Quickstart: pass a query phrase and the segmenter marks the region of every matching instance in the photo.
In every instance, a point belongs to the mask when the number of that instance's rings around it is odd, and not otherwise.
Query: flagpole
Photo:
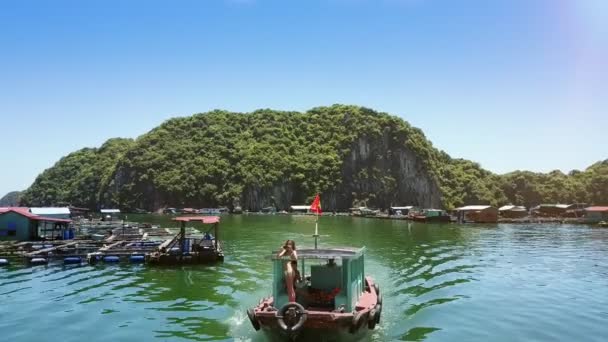
[[[316,213],[315,230],[315,232],[313,236],[315,240],[315,249],[318,249],[318,240],[319,236],[318,231],[318,223],[320,211],[321,212],[319,195],[318,192],[311,206],[311,209]]]
[[[314,236],[315,240],[315,249],[319,248],[318,247],[318,236],[319,238],[318,229],[318,220],[319,216],[317,212],[315,226],[315,232]]]

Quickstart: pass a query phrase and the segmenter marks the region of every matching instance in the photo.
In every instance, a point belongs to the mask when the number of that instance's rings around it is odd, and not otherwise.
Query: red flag
[[[312,203],[310,207],[310,211],[314,213],[321,214],[322,214],[322,210],[321,207],[320,198],[319,194],[317,194]]]

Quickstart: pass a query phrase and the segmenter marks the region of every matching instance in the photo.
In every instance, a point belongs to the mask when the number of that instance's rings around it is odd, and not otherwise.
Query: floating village
[[[30,208],[25,207],[0,207],[0,267],[15,264],[34,266],[53,264],[71,265],[125,263],[155,265],[182,265],[218,262],[224,259],[221,241],[220,215],[230,213],[226,208],[204,209],[164,209],[162,213],[171,217],[176,226],[171,229],[145,223],[127,222],[119,209],[102,209],[97,213],[90,213],[88,209],[71,207]],[[290,212],[266,208],[258,213],[236,211],[237,214],[284,215],[315,215],[314,248],[295,250],[295,243],[289,239],[277,254],[270,257],[274,277],[269,285],[272,295],[260,299],[259,303],[245,311],[252,327],[274,337],[293,340],[309,333],[352,337],[364,334],[379,325],[382,312],[382,293],[379,286],[364,269],[365,247],[324,248],[318,247],[320,204],[318,194],[312,205],[293,205]],[[529,210],[523,207],[510,205],[499,208],[485,205],[468,205],[449,212],[437,209],[420,209],[413,206],[395,206],[383,212],[365,207],[352,208],[349,213],[327,213],[331,215],[345,215],[435,223],[558,222],[573,222],[608,226],[608,207],[588,206],[582,204],[562,205],[539,205]]]
[[[224,257],[219,236],[220,215],[229,214],[294,215],[313,215],[310,205],[292,205],[289,211],[278,211],[273,207],[264,208],[258,212],[243,212],[239,207],[231,211],[227,208],[207,208],[203,209],[183,208],[166,208],[159,212],[166,215],[172,215],[176,227],[166,228],[146,223],[130,222],[120,219],[123,215],[119,209],[102,209],[97,213],[90,213],[88,209],[71,207],[30,208],[26,207],[0,207],[0,265],[18,262],[34,265],[57,261],[62,261],[67,264],[128,262],[158,264],[180,264],[197,263],[220,260]],[[365,207],[355,207],[344,213],[325,213],[325,215],[335,215],[434,223],[574,223],[608,226],[608,206],[588,206],[584,204],[544,204],[528,209],[522,206],[508,205],[498,208],[487,205],[468,205],[449,211],[438,209],[422,209],[415,206],[395,206],[383,211]]]

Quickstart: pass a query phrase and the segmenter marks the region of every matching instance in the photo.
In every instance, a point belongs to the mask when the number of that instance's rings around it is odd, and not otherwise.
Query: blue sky
[[[0,2],[0,110],[3,156],[0,169],[0,193],[28,188],[38,174],[66,154],[80,148],[98,146],[111,137],[137,137],[171,117],[182,116],[217,108],[246,112],[261,108],[304,111],[313,107],[336,103],[357,104],[398,115],[423,130],[434,145],[454,156],[470,159],[499,174],[521,168],[537,171],[581,169],[608,156],[606,134],[608,118],[608,1],[598,0],[462,0],[387,0],[265,1],[261,0],[153,1],[4,1]]]

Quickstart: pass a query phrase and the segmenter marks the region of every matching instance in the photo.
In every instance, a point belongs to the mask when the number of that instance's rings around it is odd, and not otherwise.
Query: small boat
[[[315,249],[297,249],[298,265],[301,281],[295,283],[295,302],[289,302],[284,269],[286,262],[291,262],[288,257],[271,256],[273,270],[272,295],[261,299],[258,305],[248,310],[247,315],[254,329],[261,330],[271,339],[309,341],[335,339],[359,339],[363,337],[379,323],[382,311],[382,298],[378,284],[370,277],[364,274],[364,262],[365,248],[317,248],[318,229],[315,229]]]
[[[180,232],[172,238],[160,244],[154,252],[146,254],[146,262],[152,264],[191,264],[204,263],[218,261],[223,261],[224,257],[221,244],[218,239],[220,218],[216,216],[188,216],[184,217],[176,217],[173,220],[181,223]],[[201,237],[191,236],[187,236],[185,224],[191,222],[199,222],[206,226],[210,226],[214,231],[214,235],[207,231]]]
[[[608,222],[604,221],[602,221],[598,223],[598,226],[601,227],[608,227]]]
[[[91,239],[95,241],[101,241],[105,239],[105,235],[101,234],[91,234]]]
[[[246,311],[255,330],[262,329],[270,338],[311,340],[318,336],[328,337],[333,336],[338,339],[351,338],[359,339],[379,323],[382,311],[382,300],[379,287],[370,276],[364,276],[364,256],[365,248],[340,248],[338,249],[298,249],[298,260],[301,265],[302,282],[296,285],[296,302],[288,302],[283,266],[285,261],[277,257],[272,257],[274,274],[273,283],[273,295],[262,299],[257,306]]]
[[[438,209],[424,209],[418,213],[413,213],[409,216],[413,221],[420,222],[426,222],[430,223],[437,222],[450,222],[451,218],[445,211]]]

